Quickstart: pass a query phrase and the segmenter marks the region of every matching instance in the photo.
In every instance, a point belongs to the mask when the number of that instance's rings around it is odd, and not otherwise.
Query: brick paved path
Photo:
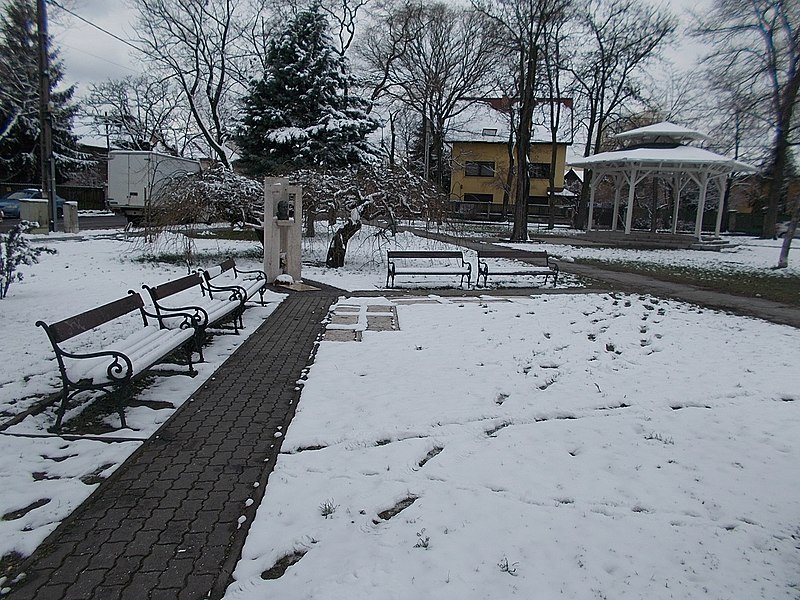
[[[10,598],[63,599],[196,599],[221,596],[235,564],[283,439],[273,437],[280,426],[284,432],[293,415],[300,392],[297,384],[323,328],[321,323],[335,297],[329,293],[291,294],[256,332],[222,365],[218,372],[179,409],[154,438],[149,440],[66,521],[53,533],[25,566],[26,579],[10,594]],[[237,527],[241,515],[248,517],[245,525]],[[249,508],[245,504],[249,498],[255,500]]]

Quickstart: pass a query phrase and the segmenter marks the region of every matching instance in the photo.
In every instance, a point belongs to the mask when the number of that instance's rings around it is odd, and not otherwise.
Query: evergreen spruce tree
[[[40,156],[38,53],[35,4],[30,0],[10,0],[0,12],[0,180],[35,184],[41,179]],[[77,138],[72,134],[72,123],[77,111],[77,104],[73,101],[74,85],[59,91],[55,90],[63,78],[63,66],[58,57],[58,51],[50,46],[50,97],[53,108],[52,125],[53,148],[56,159],[56,178],[62,182],[68,174],[84,167],[86,157],[77,150]]]
[[[251,175],[276,174],[299,168],[332,169],[373,162],[377,152],[366,140],[366,136],[377,128],[377,122],[367,114],[365,100],[351,93],[354,81],[348,72],[345,59],[335,52],[325,16],[321,12],[319,5],[315,3],[306,11],[300,12],[281,35],[271,42],[267,54],[267,67],[262,79],[253,81],[244,103],[245,115],[237,136],[241,157],[239,164]]]

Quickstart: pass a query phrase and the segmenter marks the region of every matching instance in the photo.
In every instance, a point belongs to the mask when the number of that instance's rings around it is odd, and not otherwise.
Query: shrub
[[[5,298],[11,284],[15,281],[23,281],[23,274],[17,270],[20,265],[31,265],[39,262],[39,257],[42,252],[55,254],[55,250],[43,247],[32,247],[24,234],[32,228],[33,224],[27,221],[22,221],[5,234],[0,234],[0,299]]]

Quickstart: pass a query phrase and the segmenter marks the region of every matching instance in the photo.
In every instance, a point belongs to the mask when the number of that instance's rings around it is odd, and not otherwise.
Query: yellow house
[[[466,107],[451,126],[446,140],[451,147],[452,159],[450,197],[454,203],[456,212],[464,214],[485,215],[500,213],[506,188],[514,189],[515,182],[508,179],[510,162],[509,145],[511,127],[507,99],[480,99]],[[546,100],[539,102],[532,129],[532,141],[529,159],[530,193],[528,200],[530,215],[545,214],[548,201],[552,143],[549,125],[550,105],[556,103],[561,112],[560,123],[556,145],[555,194],[564,194],[564,180],[566,149],[572,142],[572,99]],[[514,200],[512,190],[510,202]]]

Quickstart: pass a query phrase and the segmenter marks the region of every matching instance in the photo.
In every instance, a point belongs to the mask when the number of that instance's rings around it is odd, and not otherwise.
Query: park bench
[[[472,272],[470,263],[466,262],[461,251],[388,251],[387,256],[388,269],[386,287],[393,286],[396,275],[445,275],[460,276],[462,287],[465,276],[469,287]]]
[[[194,315],[178,310],[157,314],[146,311],[141,295],[131,291],[128,296],[52,324],[40,320],[35,323],[44,329],[49,338],[56,356],[62,382],[61,403],[57,410],[56,422],[48,431],[59,433],[68,404],[80,393],[87,391],[106,391],[114,396],[122,428],[126,427],[124,408],[133,391],[132,384],[151,368],[179,350],[185,352],[189,375],[196,375],[191,359],[196,337],[196,321]],[[138,326],[125,337],[106,344],[96,342],[109,336],[99,328],[139,311],[143,327]],[[66,345],[70,339],[86,334],[81,340]],[[95,338],[89,339],[89,332],[93,332]]]
[[[488,275],[544,276],[545,285],[548,277],[553,277],[553,284],[555,288],[559,271],[558,265],[552,262],[548,256],[547,252],[532,252],[515,249],[490,249],[478,251],[477,263],[478,267],[476,284],[480,286],[480,278],[483,277],[483,286],[487,286]],[[496,263],[496,259],[516,261],[512,264]]]
[[[209,269],[202,271],[203,283],[203,291],[213,298],[215,293],[227,294],[234,288],[239,288],[243,293],[246,301],[251,301],[257,292],[259,296],[259,305],[265,306],[264,297],[268,285],[266,273],[261,270],[242,270],[237,267],[233,258],[229,258],[218,265]]]
[[[243,325],[242,315],[246,298],[244,290],[238,287],[227,288],[224,297],[220,288],[215,298],[205,294],[203,279],[199,273],[193,273],[152,287],[145,284],[141,287],[148,292],[157,315],[166,315],[176,311],[192,315],[196,322],[197,348],[200,355],[200,361],[204,360],[203,353],[206,331],[209,327],[219,327],[226,323],[230,322],[236,334]],[[164,302],[176,302],[183,305],[168,305]]]

